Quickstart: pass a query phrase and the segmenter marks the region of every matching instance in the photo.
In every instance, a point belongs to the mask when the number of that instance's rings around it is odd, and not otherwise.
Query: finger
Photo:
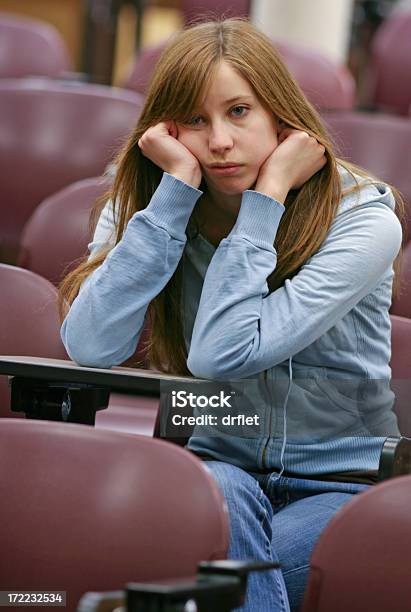
[[[288,126],[286,127],[285,127],[279,132],[279,136],[278,140],[279,144],[293,134],[297,133],[300,131],[295,129]]]
[[[317,171],[321,170],[326,164],[327,163],[327,159],[325,155],[323,155],[319,160],[317,164],[316,165]]]
[[[166,130],[167,134],[170,135],[175,138],[176,136],[176,129],[175,122],[171,120],[160,122],[162,123],[158,125],[162,125],[164,130]]]
[[[148,132],[154,132],[154,134],[158,136],[161,135],[169,135],[170,127],[170,121],[161,121],[149,128]]]
[[[178,137],[178,129],[176,124],[175,121],[171,121],[170,124],[170,128],[169,132],[172,137],[177,139]]]

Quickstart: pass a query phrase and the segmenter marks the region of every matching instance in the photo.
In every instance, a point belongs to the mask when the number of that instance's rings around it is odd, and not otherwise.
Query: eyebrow
[[[254,97],[249,94],[245,94],[241,95],[241,94],[226,100],[225,99],[223,103],[225,104],[229,104],[239,100],[248,99],[252,100],[253,98]]]

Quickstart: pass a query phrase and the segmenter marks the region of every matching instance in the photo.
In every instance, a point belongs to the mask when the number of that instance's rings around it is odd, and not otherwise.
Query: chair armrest
[[[388,437],[385,442],[382,449],[380,459],[378,473],[378,480],[381,481],[391,478],[411,473],[411,438],[403,437]]]

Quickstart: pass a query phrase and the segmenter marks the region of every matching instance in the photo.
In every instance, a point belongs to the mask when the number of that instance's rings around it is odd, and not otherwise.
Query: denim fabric
[[[254,560],[277,561],[281,564],[281,569],[250,574],[245,605],[237,609],[246,612],[295,612],[301,609],[308,572],[310,556],[316,542],[327,523],[337,511],[357,493],[367,489],[369,485],[314,480],[286,477],[273,473],[265,475],[246,471],[232,464],[216,461],[206,461],[205,464],[217,482],[225,498],[230,518],[231,535],[228,558],[239,560]]]

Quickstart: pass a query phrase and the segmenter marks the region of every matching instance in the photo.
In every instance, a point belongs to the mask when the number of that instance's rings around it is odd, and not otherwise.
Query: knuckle
[[[147,145],[153,143],[153,142],[155,139],[155,135],[152,134],[152,132],[147,132],[143,137],[143,143]]]

